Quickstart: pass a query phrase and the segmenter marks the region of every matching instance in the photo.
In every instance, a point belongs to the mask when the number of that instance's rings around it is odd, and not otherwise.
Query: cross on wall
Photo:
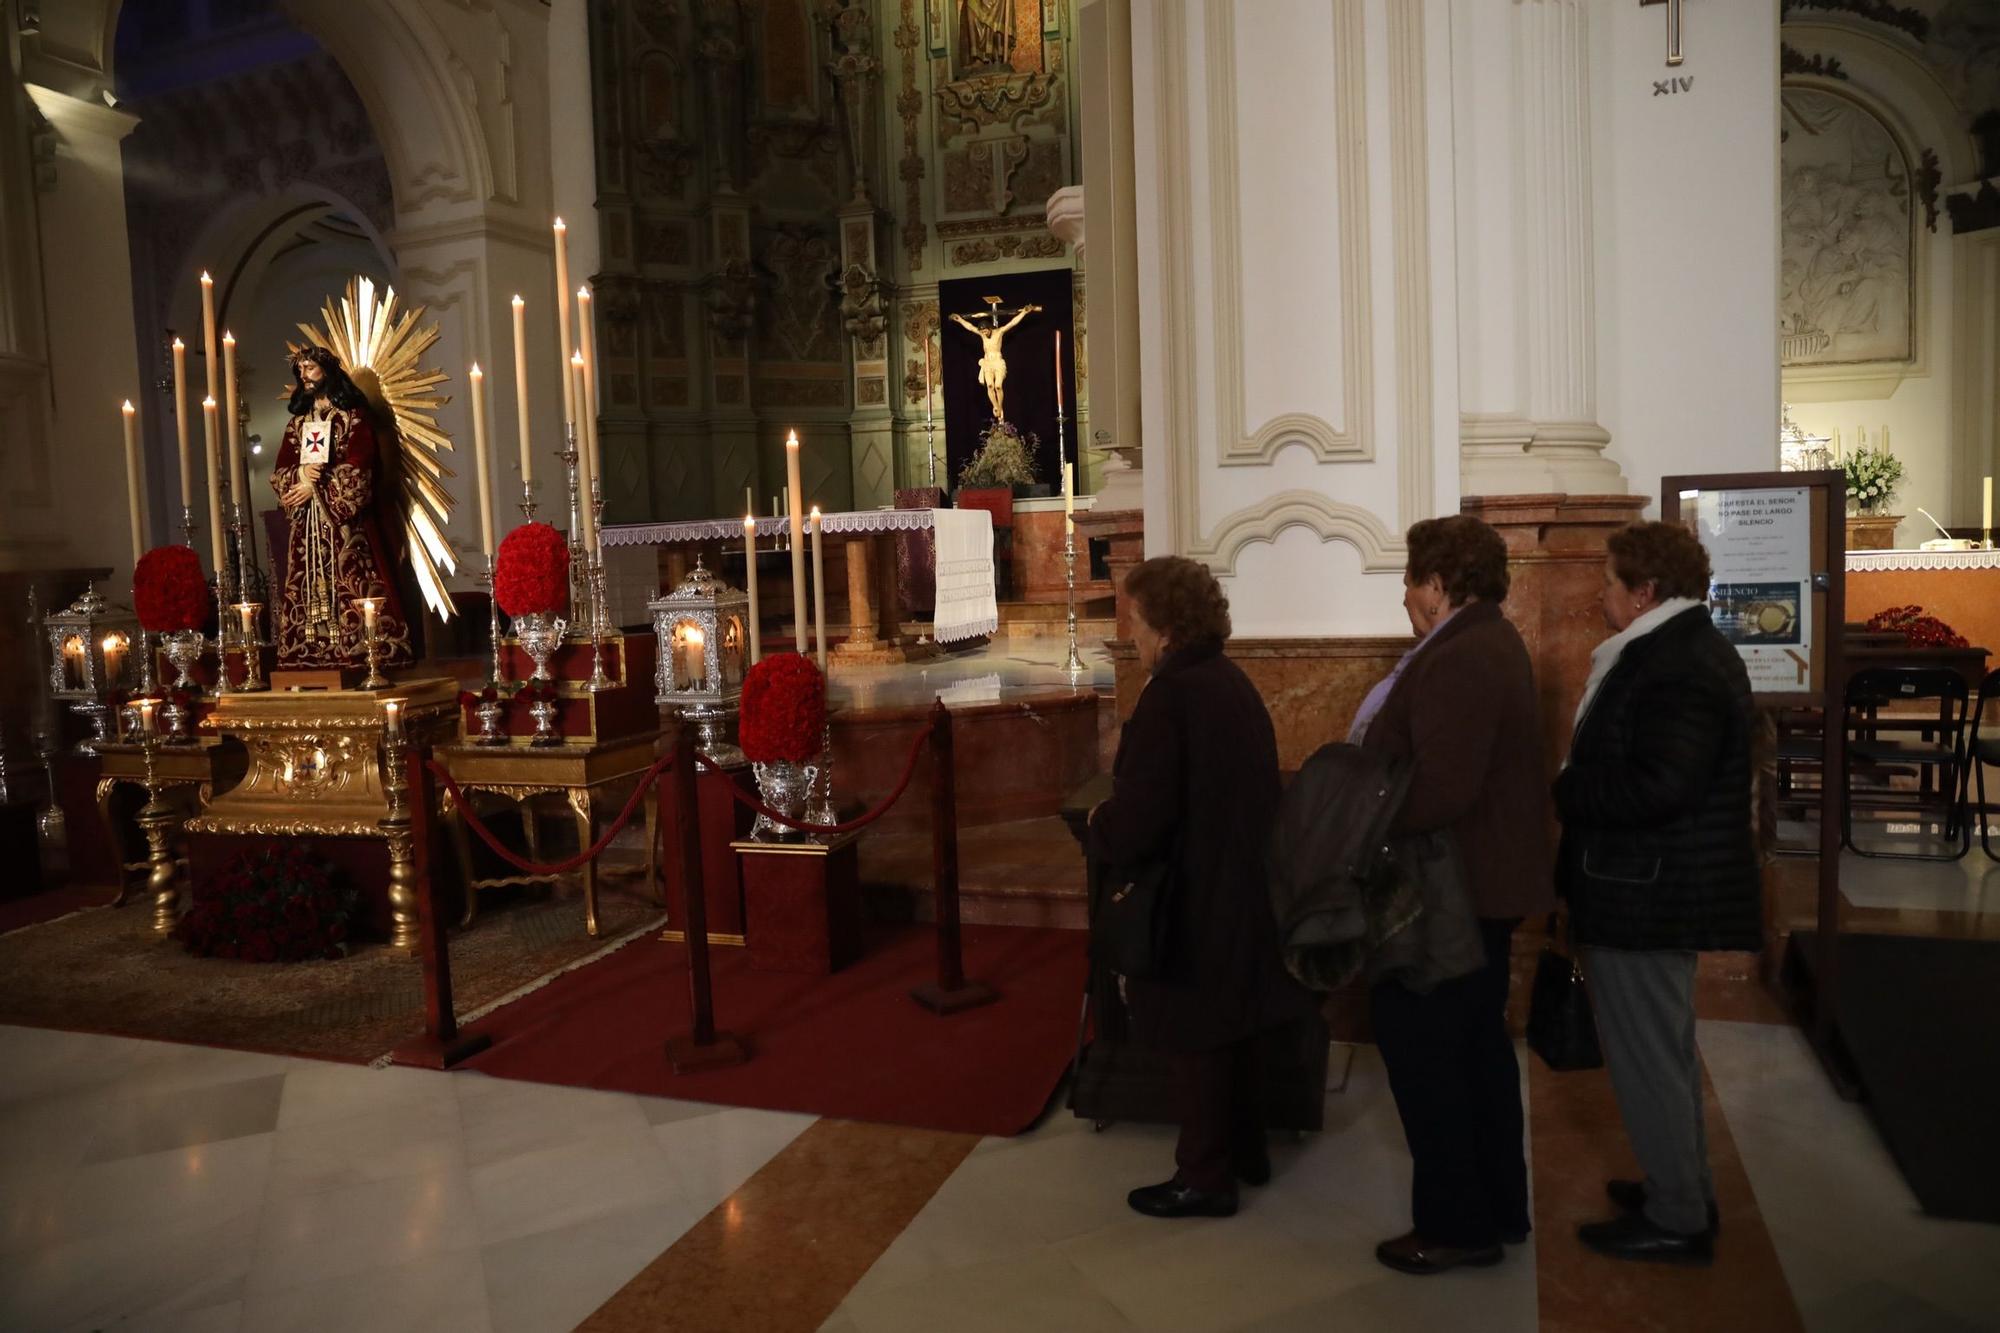
[[[1641,8],[1662,4],[1667,8],[1667,49],[1666,64],[1671,67],[1683,64],[1684,54],[1682,44],[1682,10],[1683,0],[1638,0]]]

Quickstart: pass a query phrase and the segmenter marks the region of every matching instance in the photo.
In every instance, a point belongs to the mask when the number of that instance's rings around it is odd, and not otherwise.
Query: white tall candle
[[[1992,518],[1993,512],[1993,477],[1988,475],[1983,478],[1982,532],[1990,535],[1993,524]]]
[[[519,451],[521,476],[524,486],[532,480],[532,454],[528,383],[528,362],[524,300],[517,293],[512,299]]]
[[[761,631],[757,574],[757,557],[754,513],[746,513],[744,524],[744,545],[746,566],[745,579],[748,604],[747,611],[749,642],[749,661],[752,665],[761,660]]]
[[[231,333],[225,330],[222,340],[224,363],[225,400],[224,436],[227,444],[234,501],[239,506],[247,523],[250,516],[250,502],[247,483],[247,467],[239,417],[240,400],[236,364],[236,341]]]
[[[486,421],[484,373],[475,361],[469,371],[472,413],[476,476],[483,553],[490,557],[495,553],[488,440]]]
[[[582,286],[576,292],[579,340],[584,372],[584,392],[578,408],[584,435],[588,442],[589,480],[601,485],[602,465],[598,417],[601,399],[599,379],[600,375],[594,343],[594,323],[589,286]]]
[[[203,401],[204,436],[208,469],[208,483],[212,554],[215,571],[221,572],[227,563],[220,494],[220,484],[222,464],[216,401],[212,396]]]
[[[187,415],[186,348],[182,340],[176,336],[172,344],[176,433],[179,454],[181,503],[184,509],[191,509],[194,503],[192,449]]]
[[[566,224],[558,216],[553,223],[556,287],[560,346],[564,359],[564,426],[575,425],[577,408],[574,380],[569,371],[567,363],[573,345],[569,295],[570,289],[566,237]]]
[[[814,601],[814,636],[817,665],[824,676],[828,665],[825,625],[825,594],[821,511],[814,505],[810,514],[813,595]]]
[[[581,537],[584,551],[588,553],[596,550],[596,520],[589,487],[589,461],[587,455],[578,458],[580,484],[579,505],[582,528]],[[580,400],[583,390],[583,370],[580,352],[572,355],[568,379],[571,385],[573,400]],[[578,435],[580,451],[587,446],[587,440],[579,430]]]
[[[121,409],[125,447],[132,548],[135,567],[145,551],[140,454],[137,435],[136,410],[131,401],[125,400]]]
[[[216,339],[216,318],[214,302],[213,279],[205,270],[200,276],[207,397],[213,399],[218,398],[218,351]]]
[[[788,486],[786,498],[791,543],[795,646],[804,653],[806,631],[805,536],[803,525],[800,442],[795,430],[788,433],[786,445]]]

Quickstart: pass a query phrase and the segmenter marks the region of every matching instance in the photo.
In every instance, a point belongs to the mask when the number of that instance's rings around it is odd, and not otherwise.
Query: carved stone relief
[[[767,242],[762,262],[772,278],[772,316],[759,331],[758,353],[774,360],[839,362],[844,351],[829,281],[838,259],[829,237],[809,226],[787,225],[775,229]]]
[[[1785,88],[1782,100],[1789,133],[1782,144],[1781,364],[1790,367],[1910,360],[1914,358],[1914,198],[1910,165],[1898,143],[1879,120],[1848,98],[1815,89]]]
[[[995,262],[1006,259],[1032,259],[1061,257],[1065,251],[1065,244],[1054,236],[1042,235],[1009,234],[997,237],[987,237],[955,243],[950,249],[950,262],[957,267]]]

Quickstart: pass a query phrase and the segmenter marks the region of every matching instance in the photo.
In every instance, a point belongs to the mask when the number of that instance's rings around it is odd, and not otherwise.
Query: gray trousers
[[[1707,1230],[1707,1209],[1715,1197],[1704,1123],[1702,1083],[1695,1036],[1694,984],[1697,955],[1691,951],[1633,951],[1586,946],[1581,951],[1603,1052],[1631,1146],[1647,1180],[1646,1218],[1666,1230],[1691,1234]]]

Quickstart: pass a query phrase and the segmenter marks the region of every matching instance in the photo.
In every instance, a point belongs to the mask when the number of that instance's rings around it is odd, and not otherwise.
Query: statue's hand
[[[297,508],[309,502],[314,494],[314,488],[309,481],[299,481],[284,492],[280,499],[281,505],[288,510]]]
[[[316,485],[324,469],[324,464],[313,463],[300,466],[300,484],[304,486],[309,490]]]

